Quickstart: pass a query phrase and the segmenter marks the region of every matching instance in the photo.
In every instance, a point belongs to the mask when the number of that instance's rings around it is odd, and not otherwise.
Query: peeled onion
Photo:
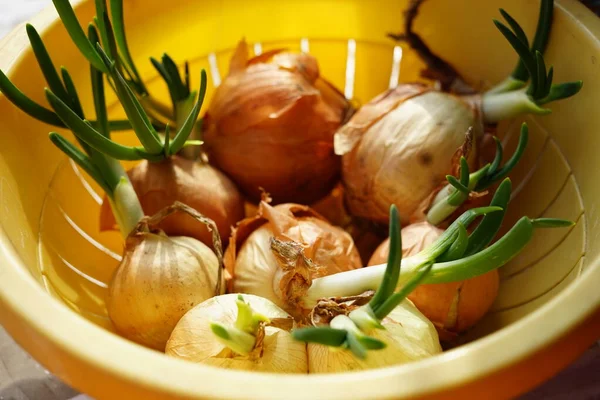
[[[397,205],[403,224],[408,222],[424,200],[445,180],[445,176],[451,172],[453,156],[464,143],[469,128],[474,128],[474,139],[478,137],[481,130],[477,98],[471,101],[446,93],[439,92],[420,84],[405,84],[381,94],[359,110],[335,135],[335,153],[343,156],[342,177],[346,193],[346,200],[351,214],[381,223],[387,223],[388,211],[392,204]],[[476,161],[474,156],[470,161]]]
[[[228,294],[214,297],[198,305],[186,313],[181,319],[173,331],[167,343],[165,351],[168,355],[194,362],[232,369],[252,371],[284,373],[304,373],[308,372],[306,349],[305,343],[294,340],[289,332],[281,328],[268,325],[264,328],[265,334],[262,344],[262,349],[259,353],[248,356],[237,355],[215,338],[210,328],[211,321],[227,325],[233,325],[237,315],[236,301],[238,294]],[[244,294],[243,298],[251,307],[255,311],[272,320],[279,318],[290,318],[289,314],[268,300],[257,296]]]
[[[360,359],[349,351],[342,351],[319,344],[308,343],[309,373],[331,373],[371,369],[406,363],[426,358],[439,353],[442,351],[435,327],[409,300],[405,300],[386,317],[381,322],[385,329],[374,329],[367,334],[388,344],[384,349],[369,352],[365,359]]]
[[[168,237],[163,232],[154,233],[149,231],[146,219],[127,237],[123,258],[113,275],[109,284],[106,303],[109,317],[118,332],[125,337],[140,344],[162,351],[173,329],[179,320],[189,309],[215,295],[223,292],[225,285],[219,283],[221,264],[217,256],[208,246],[191,237]]]
[[[432,321],[438,330],[441,340],[451,340],[459,333],[469,329],[485,315],[492,305],[497,295],[499,287],[499,277],[497,269],[487,273],[464,281],[441,284],[428,284],[419,286],[407,296],[423,314]],[[426,222],[421,222],[402,228],[402,243],[403,257],[415,255],[435,241],[443,231]],[[389,250],[389,239],[386,239],[377,249],[369,261],[368,265],[378,265],[386,262]]]
[[[293,201],[308,204],[327,194],[335,184],[339,176],[340,158],[333,152],[333,135],[346,118],[351,107],[341,93],[320,76],[316,59],[312,55],[291,53],[283,50],[274,50],[249,59],[247,42],[241,41],[231,61],[229,74],[216,90],[204,119],[204,138],[211,161],[235,181],[245,193],[256,200],[261,198],[261,187],[271,194],[276,203]]]
[[[230,287],[233,292],[254,294],[270,300],[278,306],[293,314],[296,310],[292,300],[299,294],[291,292],[308,288],[311,279],[362,267],[362,262],[349,234],[341,229],[330,224],[308,207],[295,204],[282,204],[273,207],[263,201],[260,205],[257,216],[242,221],[234,231],[225,255],[225,265],[231,276]],[[298,266],[287,271],[283,270],[281,260],[270,247],[272,237],[282,240],[296,242],[302,249],[302,255],[296,254]],[[315,268],[302,262],[305,257],[310,259]]]
[[[232,227],[239,221],[244,218],[244,206],[243,199],[236,187],[224,174],[208,164],[185,159],[178,156],[172,156],[167,159],[156,163],[144,160],[127,172],[146,215],[152,215],[167,206],[179,201],[188,205],[214,221],[217,225],[220,236],[226,241],[229,237]],[[169,235],[193,237],[208,245],[212,244],[212,237],[206,226],[195,221],[191,216],[182,213],[168,217],[157,226]],[[101,230],[115,229],[116,223],[108,201],[104,201],[101,209],[100,222]]]

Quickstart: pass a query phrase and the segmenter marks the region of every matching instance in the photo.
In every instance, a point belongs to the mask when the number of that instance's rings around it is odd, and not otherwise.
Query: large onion
[[[306,345],[293,339],[287,330],[271,325],[264,326],[264,336],[261,340],[260,349],[246,356],[237,355],[221,342],[217,340],[211,331],[211,323],[219,323],[223,325],[233,325],[238,311],[236,307],[237,294],[228,294],[214,297],[198,305],[184,315],[173,331],[167,343],[165,351],[167,355],[195,362],[199,362],[219,367],[234,369],[266,372],[289,373],[304,373],[308,371],[307,364]],[[268,300],[257,296],[244,294],[243,298],[253,310],[272,320],[289,318],[288,314]]]
[[[308,287],[312,278],[333,274],[362,267],[362,262],[349,234],[341,229],[330,224],[308,207],[295,204],[283,204],[273,207],[262,201],[257,216],[242,221],[234,232],[225,255],[225,265],[232,278],[230,285],[233,292],[254,294],[268,299],[289,312],[295,312],[295,306],[289,302],[296,296],[291,293],[300,286]],[[286,260],[284,256],[276,254],[271,247],[271,240],[273,238],[294,242],[300,246],[303,254],[295,254]],[[303,264],[304,257],[309,258],[315,266]],[[288,262],[297,264],[286,270],[284,264]]]
[[[177,201],[184,203],[195,209],[215,222],[218,228],[220,236],[226,241],[229,237],[232,227],[244,217],[243,199],[236,187],[225,175],[213,167],[205,163],[190,160],[177,156],[172,156],[160,162],[151,162],[144,160],[128,171],[128,175],[139,199],[145,214],[152,215],[167,206]],[[212,244],[212,235],[204,225],[197,222],[191,216],[182,213],[168,217],[157,226],[169,235],[193,237],[208,245]],[[100,225],[103,230],[114,229],[116,224],[109,202],[105,200],[101,208]]]
[[[439,353],[442,351],[436,330],[432,323],[408,300],[405,300],[387,315],[381,322],[385,329],[375,329],[369,332],[370,337],[381,340],[387,345],[384,349],[371,352],[365,359],[358,358],[349,351],[342,351],[319,344],[313,343],[308,344],[309,373],[330,373],[371,369],[406,363],[426,358]]]
[[[496,269],[485,274],[463,281],[441,284],[428,284],[419,286],[407,296],[423,314],[432,321],[438,330],[441,340],[450,340],[460,333],[471,327],[485,315],[493,303],[497,295],[499,286],[499,276]],[[403,257],[408,257],[416,254],[426,248],[444,232],[426,222],[420,222],[403,228],[401,233]],[[389,254],[390,239],[386,239],[375,252],[367,265],[375,265],[385,263]]]
[[[343,156],[342,176],[346,192],[346,199],[351,214],[386,224],[389,208],[393,203],[398,207],[403,223],[407,223],[422,203],[440,184],[451,171],[453,158],[456,152],[464,143],[467,131],[473,126],[475,139],[481,130],[477,101],[471,102],[453,95],[436,91],[419,84],[405,84],[382,94],[360,109],[335,135],[335,153]]]
[[[221,264],[220,260],[211,249],[194,238],[186,237],[168,237],[161,232],[151,232],[150,228],[173,211],[178,210],[194,215],[196,219],[209,223],[194,211],[186,207],[178,205],[149,218],[145,217],[127,238],[123,258],[110,281],[107,302],[108,314],[116,329],[120,334],[136,342],[155,349],[163,351],[167,340],[178,321],[192,307],[215,295],[223,292],[224,284],[219,283]],[[220,255],[220,241],[215,233],[215,251]]]
[[[204,120],[204,137],[211,161],[231,177],[252,198],[259,199],[263,188],[272,195],[275,202],[279,203],[293,201],[307,204],[325,195],[334,185],[339,174],[340,160],[333,152],[333,136],[348,114],[350,106],[341,93],[320,76],[316,59],[308,54],[298,54],[277,50],[249,59],[247,44],[241,41],[232,59],[229,73],[215,92]]]

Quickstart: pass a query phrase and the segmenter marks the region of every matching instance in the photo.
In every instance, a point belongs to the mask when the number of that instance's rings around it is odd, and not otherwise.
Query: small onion
[[[287,330],[274,326],[267,325],[264,329],[264,338],[259,352],[248,356],[237,355],[226,346],[215,338],[210,327],[211,323],[216,322],[225,325],[233,325],[237,314],[236,302],[238,294],[228,294],[214,297],[198,305],[186,313],[181,319],[173,331],[167,343],[165,351],[167,355],[198,363],[204,363],[214,366],[241,370],[282,373],[306,373],[308,369],[305,343],[293,339]],[[257,312],[272,320],[291,318],[288,314],[270,301],[257,296],[244,294],[243,299]]]
[[[451,340],[459,333],[469,329],[485,315],[492,305],[497,295],[499,287],[499,276],[496,269],[485,274],[463,281],[441,284],[427,284],[418,286],[408,297],[422,313],[434,323],[442,340]],[[441,235],[443,231],[426,222],[421,222],[404,227],[401,232],[403,257],[408,257],[416,254],[430,245]],[[389,249],[389,239],[386,239],[375,252],[369,261],[368,265],[384,264],[387,260]]]
[[[211,161],[229,176],[250,196],[257,201],[261,196],[261,188],[269,192],[277,203],[293,201],[308,204],[327,194],[335,184],[339,175],[340,159],[333,151],[333,136],[352,108],[341,93],[320,76],[316,59],[312,55],[290,53],[283,50],[274,50],[249,59],[247,42],[241,41],[232,59],[229,73],[214,93],[210,106],[204,118],[204,138]]]
[[[225,285],[220,282],[222,269],[220,243],[214,224],[183,205],[177,205],[164,210],[152,217],[145,217],[127,238],[123,258],[113,275],[109,285],[107,304],[108,314],[117,331],[122,335],[140,344],[163,351],[170,334],[181,317],[191,308],[216,294],[222,293]],[[152,232],[149,228],[174,211],[183,211],[204,223],[211,224],[215,237],[215,250],[218,256],[202,242],[190,237],[168,237],[162,232]]]
[[[229,236],[233,226],[244,217],[244,206],[243,199],[236,187],[225,175],[213,167],[205,163],[190,160],[177,156],[172,156],[160,162],[151,162],[144,160],[127,172],[129,177],[146,215],[152,215],[176,201],[186,204],[214,221],[217,225],[220,236],[226,240]],[[170,217],[161,222],[157,227],[169,235],[193,237],[208,245],[212,244],[212,236],[206,226],[199,224],[191,216],[181,213]],[[115,229],[116,223],[109,202],[105,200],[101,208],[100,225],[102,230]]]
[[[365,359],[356,358],[350,351],[342,351],[319,344],[308,343],[309,373],[331,373],[371,369],[406,363],[426,358],[439,353],[442,351],[435,327],[409,300],[405,300],[380,322],[385,329],[374,329],[368,333],[373,338],[383,341],[388,346],[383,349],[371,352]]]
[[[300,286],[310,286],[310,280],[316,277],[333,274],[362,267],[362,262],[349,234],[341,229],[330,224],[309,207],[295,204],[283,204],[272,207],[263,200],[255,217],[246,219],[239,223],[232,236],[225,257],[225,265],[232,278],[229,286],[233,292],[254,294],[268,299],[292,314],[296,306],[289,303],[292,297],[290,291],[293,291],[296,283]],[[297,267],[284,272],[281,261],[272,249],[271,242],[272,237],[283,240],[295,242],[301,246],[304,255],[315,263],[315,268],[300,263]]]
[[[335,153],[343,156],[342,177],[346,192],[346,200],[351,214],[378,222],[387,223],[387,212],[392,204],[397,205],[403,223],[407,223],[422,203],[443,181],[452,168],[452,161],[457,151],[465,142],[466,133],[472,127],[475,141],[482,129],[477,97],[466,98],[436,91],[422,84],[405,84],[381,94],[359,110],[335,135]],[[473,155],[469,161],[476,162]]]

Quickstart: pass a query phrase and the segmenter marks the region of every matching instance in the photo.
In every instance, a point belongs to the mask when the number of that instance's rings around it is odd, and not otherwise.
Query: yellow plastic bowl
[[[105,285],[118,261],[122,244],[117,234],[98,232],[99,191],[46,139],[49,127],[30,119],[0,96],[0,322],[20,344],[51,371],[71,385],[99,399],[259,399],[357,399],[423,397],[503,398],[520,394],[564,368],[600,336],[600,246],[595,245],[600,234],[598,219],[600,156],[600,21],[575,0],[562,0],[556,6],[554,28],[546,57],[555,68],[557,80],[583,79],[585,87],[577,97],[551,105],[554,114],[540,118],[529,118],[531,138],[524,162],[513,175],[515,195],[508,217],[511,222],[521,215],[569,218],[578,222],[574,228],[538,232],[526,251],[503,269],[501,290],[493,310],[467,337],[465,345],[426,360],[381,370],[323,376],[299,376],[244,373],[184,362],[136,345],[112,333],[104,305]],[[258,0],[195,1],[127,0],[125,8],[130,44],[145,77],[156,77],[146,57],[167,51],[177,60],[192,60],[193,84],[198,85],[199,68],[206,68],[210,77],[209,93],[226,72],[231,49],[243,35],[253,44],[256,52],[279,46],[308,50],[320,60],[323,75],[363,103],[395,82],[400,52],[384,35],[399,30],[406,1]],[[537,19],[538,0],[451,1],[430,0],[423,8],[416,26],[434,50],[451,62],[472,82],[496,83],[510,72],[516,58],[490,20],[504,7],[532,34]],[[0,44],[0,66],[21,89],[39,101],[43,101],[43,81],[21,25]],[[55,61],[68,67],[82,94],[89,93],[88,67],[67,36],[52,8],[33,19]],[[405,48],[400,67],[400,81],[417,80],[420,63],[412,52]],[[510,151],[514,147],[519,120],[502,123],[499,132]],[[93,1],[77,2],[77,14],[85,24],[93,14]],[[151,90],[166,96],[165,88],[155,79],[148,79]],[[89,108],[92,96],[84,96],[83,103]]]

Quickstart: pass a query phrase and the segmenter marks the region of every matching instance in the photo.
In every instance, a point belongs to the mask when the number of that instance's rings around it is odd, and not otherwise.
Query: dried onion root
[[[165,349],[167,355],[198,363],[204,363],[214,366],[240,370],[282,373],[304,373],[308,372],[306,349],[304,343],[293,340],[289,331],[295,324],[293,319],[284,311],[268,300],[254,295],[229,294],[214,297],[196,306],[183,316],[173,331]]]
[[[558,84],[552,84],[553,71],[547,69],[537,43],[530,50],[527,40],[518,24],[505,11],[501,12],[515,33],[499,21],[493,21],[518,54],[526,74],[523,79],[482,94],[457,95],[435,90],[431,87],[415,83],[403,84],[378,96],[354,114],[350,121],[336,132],[334,140],[336,154],[343,155],[342,174],[349,211],[354,215],[382,223],[387,223],[387,211],[392,203],[398,207],[404,223],[408,223],[421,205],[449,173],[456,150],[463,147],[466,132],[472,131],[472,151],[464,156],[471,169],[475,169],[479,143],[486,124],[492,124],[524,113],[547,114],[551,110],[541,107],[545,104],[577,94],[582,85],[581,81]],[[547,38],[552,20],[552,0],[543,0],[538,29],[539,35]]]
[[[228,75],[216,90],[204,119],[203,130],[210,160],[236,182],[245,193],[255,200],[260,199],[262,188],[271,194],[275,203],[294,202],[308,204],[326,195],[334,186],[339,176],[340,158],[333,152],[333,136],[352,109],[341,93],[320,76],[316,58],[307,54],[297,54],[280,50],[274,50],[249,59],[247,43],[242,40],[232,58]]]

